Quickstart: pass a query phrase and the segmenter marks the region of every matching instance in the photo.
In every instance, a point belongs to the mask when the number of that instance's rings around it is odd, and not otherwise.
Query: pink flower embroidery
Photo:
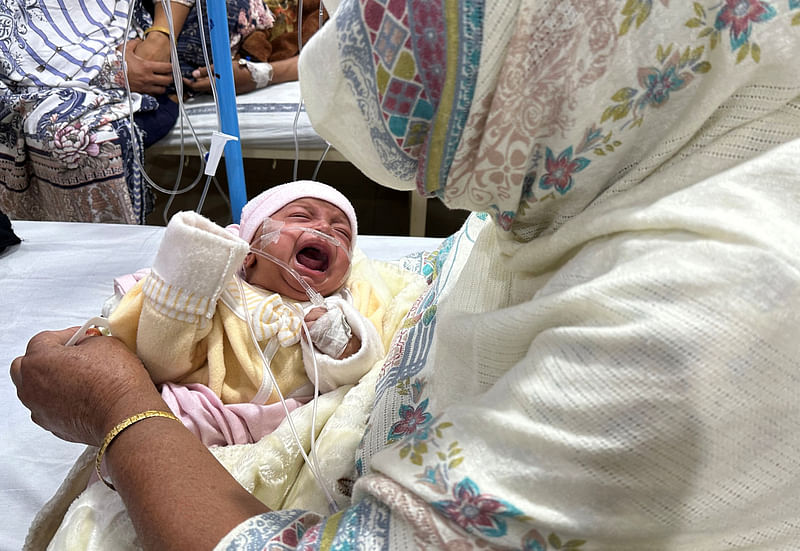
[[[714,27],[720,31],[730,27],[730,37],[731,49],[734,51],[744,44],[748,42],[752,28],[752,24],[770,20],[776,15],[776,11],[768,2],[760,0],[725,0],[725,4],[717,16]]]
[[[466,478],[453,488],[453,500],[443,500],[432,503],[439,511],[464,529],[472,532],[476,531],[487,537],[502,537],[507,533],[507,527],[504,518],[521,516],[523,514],[517,508],[501,500],[485,494],[481,494],[476,484],[470,478]]]
[[[78,120],[74,124],[65,126],[58,130],[55,134],[53,143],[54,147],[53,152],[54,156],[63,162],[68,168],[73,169],[77,167],[81,159],[86,156],[91,157],[97,157],[100,152],[100,146],[95,141],[95,135],[84,129]]]

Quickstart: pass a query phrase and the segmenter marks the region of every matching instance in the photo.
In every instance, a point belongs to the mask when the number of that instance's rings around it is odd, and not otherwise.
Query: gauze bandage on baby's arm
[[[309,331],[312,342],[317,349],[329,356],[337,359],[341,357],[347,345],[352,337],[352,330],[342,310],[337,307],[332,307],[309,326]]]
[[[315,370],[318,377],[319,389],[321,393],[328,392],[343,385],[354,384],[384,356],[383,344],[374,326],[350,303],[337,297],[327,297],[324,302],[329,312],[333,311],[338,316],[340,311],[344,320],[350,328],[353,335],[360,339],[360,347],[355,353],[342,359],[320,351],[316,345],[308,342],[305,338],[300,340],[303,350],[303,359],[307,375],[313,384],[315,380]],[[312,355],[316,360],[316,371]]]

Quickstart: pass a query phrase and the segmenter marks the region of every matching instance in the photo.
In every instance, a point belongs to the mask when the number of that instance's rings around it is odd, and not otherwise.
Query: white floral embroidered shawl
[[[526,549],[792,549],[800,535],[800,445],[796,366],[800,351],[797,313],[800,309],[800,162],[800,57],[800,2],[790,0],[649,1],[444,0],[435,2],[344,0],[329,25],[309,43],[301,58],[301,84],[314,128],[374,180],[401,189],[417,188],[452,207],[489,212],[496,223],[483,230],[447,296],[427,296],[428,307],[386,368],[358,459],[364,475],[355,486],[360,508],[376,499],[392,511],[385,528],[389,545],[469,549],[488,544]]]

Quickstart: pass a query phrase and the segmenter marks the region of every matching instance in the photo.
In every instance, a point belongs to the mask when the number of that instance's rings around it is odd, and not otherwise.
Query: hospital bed
[[[0,424],[0,510],[5,515],[0,527],[0,551],[16,551],[21,548],[28,528],[35,514],[55,492],[84,446],[62,441],[32,423],[27,409],[17,400],[15,389],[7,374],[11,361],[24,352],[28,340],[40,330],[59,329],[80,324],[98,313],[105,299],[113,293],[113,278],[151,265],[160,240],[164,227],[48,222],[13,221],[13,229],[23,242],[0,253],[0,298],[7,327],[0,334],[0,361],[4,374],[0,383],[0,401],[5,407]],[[413,237],[360,236],[357,245],[371,258],[393,260],[415,252],[435,250],[441,239]]]
[[[298,105],[301,97],[299,83],[295,81],[268,86],[236,97],[239,132],[243,159],[262,159],[318,161],[324,156],[324,162],[348,162],[337,150],[331,148],[326,154],[327,142],[314,131],[304,109],[297,114]],[[216,108],[211,95],[199,95],[185,101],[186,113],[198,138],[207,148],[213,132],[219,129]],[[146,155],[148,161],[163,155],[180,156],[182,141],[185,155],[198,155],[191,131],[185,122],[181,130],[180,119],[169,134],[148,149]],[[409,191],[409,234],[413,236],[425,236],[426,199],[417,193]]]

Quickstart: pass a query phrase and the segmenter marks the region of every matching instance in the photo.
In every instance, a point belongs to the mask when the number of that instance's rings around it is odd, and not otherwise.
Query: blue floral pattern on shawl
[[[466,127],[475,86],[476,59],[481,58],[483,4],[477,1],[343,0],[336,15],[340,65],[369,129],[369,135],[387,171],[402,178],[415,173],[421,191],[442,195],[456,144]],[[599,99],[588,125],[573,128],[558,119],[542,136],[525,136],[528,157],[519,165],[528,167],[517,194],[509,193],[505,204],[493,204],[487,209],[503,229],[510,230],[516,218],[543,201],[561,200],[582,191],[581,183],[596,177],[592,170],[601,165],[612,166],[631,136],[625,133],[652,121],[669,106],[693,99],[685,92],[697,86],[719,64],[759,64],[763,54],[756,42],[775,13],[797,8],[796,0],[784,0],[779,11],[776,2],[753,0],[670,4],[669,0],[628,0],[617,14],[605,14],[613,24],[611,44],[645,34],[655,8],[677,12],[692,33],[690,44],[653,44],[639,65],[612,81],[624,83]],[[357,473],[367,479],[376,454],[397,469],[399,486],[436,513],[438,521],[469,539],[457,540],[462,549],[498,546],[535,550],[590,548],[590,542],[540,530],[529,503],[515,495],[516,502],[491,492],[490,479],[482,469],[465,467],[482,450],[462,448],[454,436],[456,421],[435,410],[435,396],[430,395],[426,378],[434,368],[429,362],[443,282],[449,275],[440,268],[427,292],[412,307],[401,330],[396,335],[377,384],[372,413],[356,456]],[[352,548],[367,540],[376,549],[388,547],[398,504],[362,496],[350,509],[327,518],[308,530],[302,543],[313,549]],[[259,549],[274,541],[274,532],[252,540]],[[446,245],[452,247],[468,233],[469,224]],[[487,163],[499,172],[506,158]],[[552,4],[567,11],[576,5],[565,2]],[[569,68],[555,67],[558,77]],[[732,40],[720,41],[726,32]],[[580,64],[589,68],[591,59]],[[326,543],[320,534],[329,533]]]

